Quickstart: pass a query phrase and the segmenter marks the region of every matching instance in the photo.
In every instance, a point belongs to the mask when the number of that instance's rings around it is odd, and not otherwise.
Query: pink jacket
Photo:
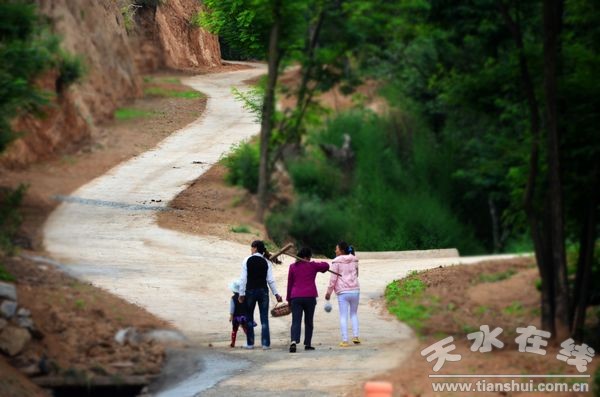
[[[356,291],[360,290],[358,279],[358,258],[353,255],[350,254],[346,255],[340,255],[333,260],[329,270],[342,274],[340,277],[332,273],[327,291],[329,295],[333,290],[337,294],[345,292]]]

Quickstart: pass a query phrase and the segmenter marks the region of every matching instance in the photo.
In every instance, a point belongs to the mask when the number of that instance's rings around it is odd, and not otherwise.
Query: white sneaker
[[[262,349],[265,350],[270,350],[271,349],[270,346],[262,346]]]
[[[252,345],[245,345],[241,347],[248,350],[250,350],[254,349],[254,346]]]

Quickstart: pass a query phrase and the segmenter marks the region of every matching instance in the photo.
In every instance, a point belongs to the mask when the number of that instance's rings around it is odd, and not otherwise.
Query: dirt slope
[[[64,153],[70,153],[90,139],[96,124],[112,118],[115,109],[132,99],[142,96],[141,73],[153,72],[161,68],[182,69],[205,69],[221,65],[218,38],[189,23],[201,8],[197,0],[172,0],[165,2],[156,9],[145,7],[135,7],[132,0],[108,0],[86,1],[56,0],[36,0],[40,13],[49,19],[53,31],[62,38],[62,48],[70,53],[80,56],[86,67],[86,73],[82,81],[70,87],[67,91],[56,96],[48,107],[44,118],[24,117],[14,121],[15,130],[25,133],[23,137],[14,142],[0,160],[4,166],[20,167]],[[57,72],[53,71],[39,79],[39,85],[44,90],[54,92]],[[126,10],[135,10],[131,15]]]

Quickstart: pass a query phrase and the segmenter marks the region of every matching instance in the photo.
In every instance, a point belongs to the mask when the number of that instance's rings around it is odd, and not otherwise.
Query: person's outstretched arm
[[[339,277],[336,273],[338,273],[339,273],[339,267],[337,263],[333,262],[330,268],[334,273],[331,274],[331,275],[326,295],[325,296],[326,300],[329,300],[332,293]]]
[[[267,275],[267,282],[272,293],[276,298],[278,302],[281,302],[282,300],[281,296],[278,294],[275,281],[274,279],[272,267],[272,263],[268,260],[267,261],[268,266]]]

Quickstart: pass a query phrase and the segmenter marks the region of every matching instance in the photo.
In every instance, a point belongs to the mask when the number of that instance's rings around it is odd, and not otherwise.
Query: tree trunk
[[[562,189],[560,173],[560,141],[558,123],[557,92],[557,76],[560,34],[562,18],[562,8],[560,0],[545,0],[543,4],[544,34],[544,89],[546,100],[546,119],[547,141],[548,171],[548,183],[549,187],[547,196],[549,211],[545,218],[548,219],[550,250],[550,261],[552,265],[554,276],[556,338],[560,340],[565,339],[570,335],[569,294],[567,278],[564,232]]]
[[[524,48],[522,33],[518,20],[518,10],[516,22],[512,17],[506,2],[500,1],[499,6],[500,12],[513,38],[517,50],[521,82],[528,108],[531,137],[531,145],[529,163],[529,172],[523,200],[523,207],[527,217],[534,246],[537,264],[542,282],[541,315],[541,324],[543,329],[554,334],[554,301],[553,296],[554,290],[553,273],[550,260],[547,253],[548,242],[544,234],[544,226],[542,218],[534,205],[534,200],[539,170],[539,149],[541,138],[541,128],[539,107]]]
[[[500,235],[500,229],[498,216],[495,204],[493,200],[491,195],[488,195],[488,205],[490,213],[491,220],[492,226],[492,232],[493,240],[494,252],[500,252],[502,246]]]
[[[260,159],[259,172],[257,217],[259,221],[263,221],[265,212],[268,204],[268,188],[270,176],[269,167],[269,147],[271,134],[273,126],[273,121],[275,106],[275,90],[278,76],[280,59],[281,53],[278,47],[281,27],[281,0],[276,0],[274,4],[273,13],[273,25],[270,32],[268,62],[268,80],[263,103],[261,128],[260,135]]]
[[[580,245],[576,279],[573,297],[573,311],[571,331],[572,336],[578,341],[581,341],[583,337],[583,330],[589,298],[589,293],[591,285],[592,269],[594,254],[596,235],[596,226],[598,214],[598,204],[600,201],[600,190],[597,183],[594,183],[591,194],[588,199],[582,214],[582,228],[580,238]],[[598,176],[598,171],[592,173],[592,180],[597,180]]]

